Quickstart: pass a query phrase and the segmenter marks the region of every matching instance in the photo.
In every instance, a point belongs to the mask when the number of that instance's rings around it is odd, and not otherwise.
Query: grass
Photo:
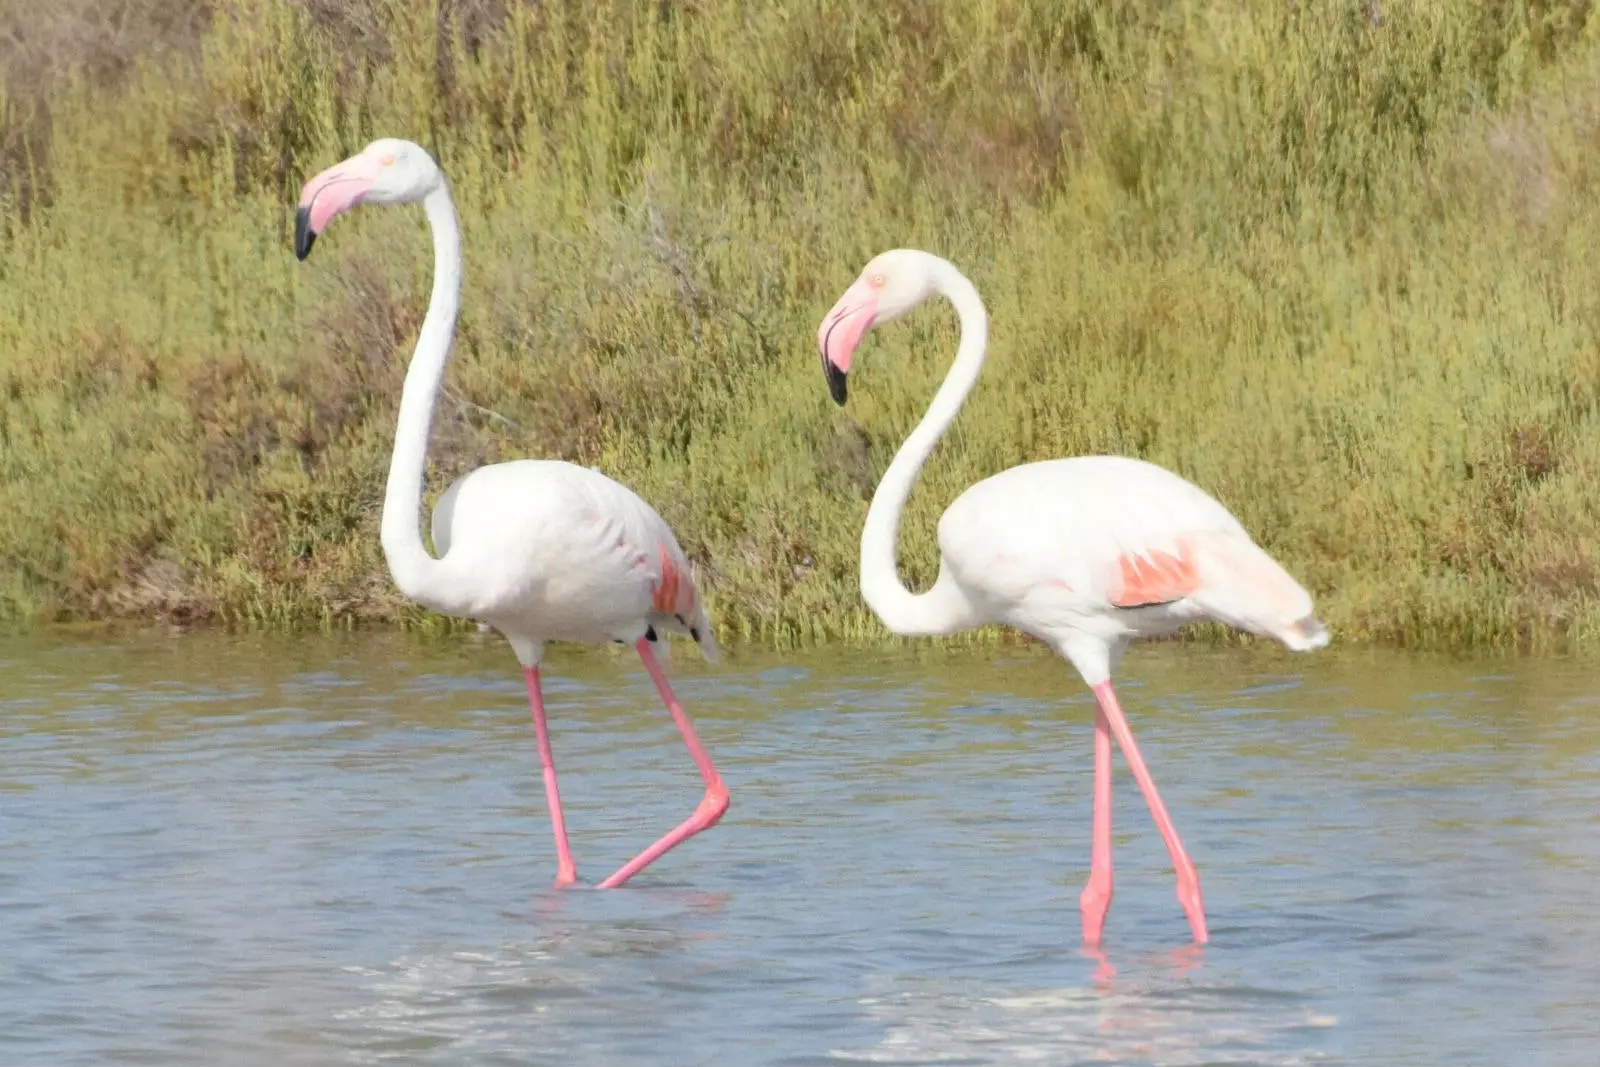
[[[440,624],[396,597],[377,546],[378,512],[400,381],[426,298],[430,260],[420,211],[363,211],[339,223],[305,265],[288,248],[294,197],[303,178],[382,133],[422,140],[449,173],[463,217],[467,281],[448,393],[435,425],[431,487],[482,462],[547,455],[600,466],[656,504],[696,561],[725,637],[782,644],[885,639],[856,594],[857,536],[874,480],[921,412],[955,348],[954,315],[932,308],[869,342],[845,412],[831,408],[813,353],[816,320],[877,250],[915,244],[956,259],[984,292],[994,324],[986,377],[912,496],[901,559],[913,585],[933,577],[936,516],[966,484],[1023,460],[1112,451],[1168,465],[1219,497],[1312,591],[1340,639],[1457,649],[1592,647],[1600,636],[1600,296],[1590,263],[1600,235],[1600,17],[1585,0],[1268,0],[1089,3],[1084,0],[799,0],[793,3],[459,0],[74,0],[41,17],[31,0],[0,3],[0,617],[17,624],[127,616],[275,625]]]

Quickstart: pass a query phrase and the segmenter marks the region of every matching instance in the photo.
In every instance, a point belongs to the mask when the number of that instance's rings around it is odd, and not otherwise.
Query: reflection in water
[[[1091,703],[1057,660],[1034,650],[738,658],[720,671],[678,658],[674,678],[734,792],[729,817],[621,892],[553,891],[542,790],[519,680],[498,642],[341,635],[295,640],[199,636],[101,641],[15,640],[0,649],[0,1064],[458,1064],[1187,1063],[1589,1064],[1600,1034],[1592,1004],[1600,970],[1600,700],[1584,663],[1457,662],[1352,651],[1299,660],[1274,652],[1141,649],[1125,664],[1124,703],[1200,868],[1215,926],[1205,950],[1186,945],[1162,846],[1126,773],[1117,778],[1117,895],[1103,956],[1078,947],[1076,903],[1088,862]],[[698,799],[700,787],[644,674],[601,653],[565,656],[549,672],[548,702],[580,875],[608,872]]]
[[[1316,1031],[1335,1026],[1336,1019],[1310,1010],[1299,997],[1269,990],[1210,985],[1193,977],[1204,951],[1194,945],[1125,962],[1121,976],[1102,952],[1089,952],[1097,964],[1094,984],[1023,989],[927,977],[876,978],[861,1003],[884,1024],[884,1037],[870,1049],[834,1051],[839,1060],[896,1064],[961,1063],[1149,1063],[1177,1067],[1223,1062],[1282,1067],[1327,1061]]]

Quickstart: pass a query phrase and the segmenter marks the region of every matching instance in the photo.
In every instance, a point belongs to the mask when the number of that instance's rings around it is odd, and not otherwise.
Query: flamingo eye
[[[386,153],[380,157],[380,165],[387,167],[393,165],[397,158],[391,153]]]
[[[870,284],[875,288],[882,289],[886,284],[886,276],[880,274],[873,276],[870,280]]]

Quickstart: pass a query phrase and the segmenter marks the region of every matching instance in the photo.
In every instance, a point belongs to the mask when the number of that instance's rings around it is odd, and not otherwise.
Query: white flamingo
[[[403,204],[421,201],[430,224],[435,258],[432,297],[405,380],[381,520],[381,542],[393,579],[407,597],[438,612],[483,621],[506,636],[524,669],[557,852],[559,885],[577,879],[562,812],[541,692],[539,667],[546,641],[634,644],[705,781],[705,795],[694,814],[604,881],[600,888],[619,887],[662,854],[718,822],[730,803],[727,790],[660,668],[652,647],[664,630],[688,634],[714,663],[718,646],[685,557],[665,520],[630,490],[594,470],[558,461],[523,460],[477,468],[450,485],[432,513],[432,535],[439,557],[431,556],[418,530],[430,422],[449,353],[459,305],[461,268],[459,224],[442,170],[422,147],[404,140],[379,139],[353,157],[322,172],[303,185],[296,222],[295,252],[302,261],[329,222],[358,203]]]
[[[1019,465],[971,486],[950,505],[938,524],[941,568],[930,590],[911,594],[896,575],[896,548],[900,514],[919,471],[974,385],[985,359],[988,315],[974,286],[948,261],[919,250],[895,250],[874,258],[823,319],[817,336],[831,397],[842,406],[853,355],[868,329],[902,316],[937,293],[946,297],[958,311],[962,336],[953,365],[924,417],[896,454],[873,497],[862,531],[860,577],[863,599],[891,631],[907,636],[948,634],[990,623],[1007,624],[1039,638],[1071,662],[1092,689],[1097,701],[1091,874],[1080,899],[1085,942],[1098,945],[1112,897],[1110,737],[1114,733],[1173,859],[1179,899],[1198,943],[1208,940],[1199,879],[1143,761],[1109,679],[1130,639],[1170,633],[1203,617],[1277,639],[1296,652],[1321,648],[1329,639],[1306,591],[1257,545],[1225,507],[1182,478],[1144,461],[1108,456],[1071,458]]]

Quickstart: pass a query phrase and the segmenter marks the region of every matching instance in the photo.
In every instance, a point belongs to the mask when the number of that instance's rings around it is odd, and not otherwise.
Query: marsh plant
[[[421,140],[446,165],[463,218],[466,277],[457,348],[433,437],[432,493],[472,465],[542,455],[599,466],[655,503],[694,559],[726,638],[788,643],[886,639],[856,592],[858,533],[872,484],[928,400],[954,344],[954,315],[932,311],[862,351],[895,366],[844,413],[830,404],[813,347],[816,320],[859,264],[884,247],[918,245],[962,263],[992,314],[991,360],[976,393],[912,494],[901,556],[909,580],[926,585],[937,566],[932,521],[962,487],[1016,462],[1074,454],[1127,453],[1164,465],[1218,496],[1315,596],[1338,638],[1436,646],[1565,646],[1594,636],[1600,553],[1600,297],[1591,250],[1600,246],[1600,18],[1585,0],[1272,0],[1093,3],[1088,0],[697,0],[62,0],[0,0],[0,616],[18,623],[127,615],[266,624],[439,623],[403,603],[387,579],[375,532],[403,365],[427,299],[429,260],[421,215],[376,212],[350,219],[331,253],[298,270],[289,243],[299,182],[379,134]]]

